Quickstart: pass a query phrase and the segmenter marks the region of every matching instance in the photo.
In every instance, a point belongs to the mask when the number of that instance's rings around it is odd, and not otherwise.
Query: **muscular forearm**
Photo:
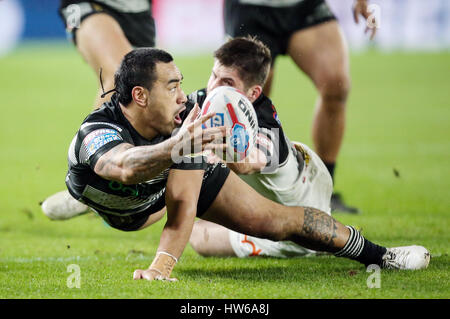
[[[224,136],[226,130],[225,126],[202,129],[201,125],[215,114],[211,113],[200,117],[197,121],[193,119],[199,111],[198,104],[189,114],[188,118],[183,125],[178,133],[170,138],[160,143],[146,146],[137,146],[127,143],[121,143],[104,154],[99,158],[94,168],[95,173],[105,179],[110,180],[118,181],[125,184],[135,184],[147,181],[157,176],[174,162],[178,163],[181,156],[188,155],[192,152],[198,153],[204,150],[205,145],[216,139],[216,136]]]
[[[156,255],[148,270],[135,272],[134,278],[138,279],[143,277],[150,280],[155,279],[171,280],[172,281],[177,279],[171,278],[172,271],[183,252],[187,244],[191,234],[196,214],[196,205],[190,202],[182,202],[173,202],[168,205],[168,220],[163,230]]]
[[[187,205],[179,205],[179,212],[182,216],[176,220],[168,220],[162,232],[159,245],[158,247],[158,251],[164,251],[169,253],[177,258],[181,256],[189,240],[192,230],[196,214],[196,210],[191,208],[194,206],[191,204]],[[184,206],[192,206],[190,208]]]
[[[149,280],[158,279],[172,280],[170,274],[178,259],[182,254],[189,240],[197,212],[197,205],[204,174],[204,170],[191,170],[171,169],[169,173],[166,190],[167,221],[163,230],[155,259],[147,270],[136,270],[134,274],[134,279],[140,279],[144,278]]]
[[[168,210],[171,214],[168,213],[168,220],[163,230],[156,255],[150,267],[146,270],[139,269],[134,272],[133,279],[140,279],[155,280],[153,279],[175,281],[176,279],[171,277],[172,271],[186,246],[192,231],[194,220],[196,215],[196,211],[191,203],[189,204],[185,203],[178,206],[178,209],[174,211],[168,204]]]
[[[124,176],[124,182],[127,184],[135,184],[149,180],[159,174],[173,163],[171,156],[171,152],[175,143],[175,139],[169,139],[162,143],[150,146],[146,146],[134,147],[124,152],[122,162],[121,164],[125,173]]]
[[[95,167],[96,174],[108,180],[114,180],[126,184],[134,184],[147,181],[153,178],[159,174],[173,163],[171,154],[177,142],[176,138],[171,138],[163,142],[155,145],[136,147],[130,144],[121,144],[112,149],[101,157],[98,161]]]

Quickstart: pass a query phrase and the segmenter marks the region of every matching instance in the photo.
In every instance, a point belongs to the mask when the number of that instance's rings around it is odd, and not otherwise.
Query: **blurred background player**
[[[343,138],[345,129],[345,119],[346,103],[350,88],[349,60],[347,46],[342,32],[334,15],[324,0],[225,0],[224,9],[224,17],[225,31],[228,36],[234,37],[251,35],[256,36],[269,47],[272,57],[272,66],[264,90],[265,95],[270,96],[276,58],[280,55],[289,55],[295,63],[313,82],[319,94],[312,126],[312,137],[316,151],[325,164],[333,179],[336,162]],[[332,210],[355,214],[361,212],[358,208],[349,206],[344,203],[339,193],[333,193],[331,203]],[[360,15],[367,19],[371,16],[367,10],[367,0],[356,0],[353,7],[354,18],[357,23]],[[372,28],[371,39],[375,34],[377,28]]]
[[[155,43],[155,24],[152,14],[152,0],[100,0],[92,1],[70,0],[61,0],[60,4],[59,13],[65,24],[67,33],[83,58],[97,75],[102,74],[98,92],[94,104],[94,108],[99,108],[106,100],[101,96],[114,88],[114,73],[117,69],[124,55],[129,52],[135,47],[153,47]],[[67,219],[88,211],[89,207],[74,199],[67,191],[61,191],[47,198],[42,204],[42,209],[45,214],[52,219]]]
[[[65,24],[67,32],[83,58],[98,76],[101,67],[102,71],[103,85],[105,91],[111,90],[113,86],[113,76],[123,57],[127,53],[134,47],[153,47],[155,43],[155,24],[152,14],[152,0],[100,0],[92,1],[70,0],[62,0],[59,10],[60,15]],[[104,93],[100,87],[94,107],[99,108],[105,100],[100,96]]]

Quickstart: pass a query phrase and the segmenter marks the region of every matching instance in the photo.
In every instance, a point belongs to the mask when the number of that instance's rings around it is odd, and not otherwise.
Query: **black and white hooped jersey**
[[[100,212],[116,215],[129,215],[147,210],[155,212],[165,207],[165,190],[169,169],[165,170],[154,178],[146,182],[132,185],[125,185],[119,182],[107,180],[99,176],[94,172],[94,168],[99,158],[114,147],[122,143],[127,143],[137,146],[154,145],[160,143],[171,136],[158,136],[149,141],[144,138],[135,130],[122,113],[116,94],[114,94],[110,102],[104,103],[102,107],[86,117],[71,143],[68,154],[68,172],[66,176],[66,184],[72,196]],[[170,168],[185,169],[206,169],[205,176],[212,167],[202,159],[188,163],[173,164]],[[180,115],[184,118],[189,110]]]

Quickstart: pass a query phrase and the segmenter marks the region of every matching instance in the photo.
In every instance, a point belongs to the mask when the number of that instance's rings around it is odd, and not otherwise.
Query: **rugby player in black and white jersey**
[[[289,206],[281,205],[262,196],[249,186],[225,165],[205,163],[202,156],[185,156],[186,161],[176,162],[180,155],[179,151],[186,142],[191,146],[216,147],[208,143],[214,140],[222,140],[225,133],[225,127],[202,129],[200,125],[214,114],[206,115],[197,119],[200,109],[197,105],[190,107],[185,104],[187,100],[181,88],[182,75],[168,53],[159,49],[141,48],[127,53],[115,75],[115,92],[110,101],[89,115],[84,121],[69,148],[69,169],[65,183],[72,195],[97,211],[112,227],[126,231],[138,230],[149,226],[161,217],[159,209],[165,205],[167,209],[167,221],[163,229],[155,258],[148,269],[136,269],[133,275],[133,279],[160,280],[173,280],[171,273],[189,240],[196,217],[218,224],[238,232],[275,241],[289,240],[307,248],[331,253],[356,260],[365,265],[376,264],[385,268],[414,269],[427,268],[429,261],[429,252],[422,246],[387,248],[371,243],[352,227],[343,225],[321,210],[309,207]]]
[[[314,148],[328,169],[333,179],[337,160],[345,132],[346,114],[346,106],[351,84],[349,66],[348,49],[340,26],[325,0],[224,0],[224,26],[226,34],[230,37],[255,36],[268,46],[271,52],[272,60],[272,67],[263,90],[266,96],[270,95],[277,56],[286,55],[309,77],[316,88],[319,96],[316,104],[312,128],[312,136]],[[366,28],[366,31],[371,31],[371,39],[375,35],[377,23],[368,11],[367,0],[355,0],[353,11],[355,22],[362,16],[370,21],[372,28]],[[332,195],[332,210],[349,213],[360,213],[359,209],[348,205],[344,202],[340,193],[336,192]]]
[[[223,129],[200,131],[193,131],[195,126],[200,126],[202,121],[195,121],[195,105],[186,110],[186,97],[180,87],[182,76],[174,64],[171,55],[161,50],[142,50],[132,52],[126,56],[116,76],[114,95],[98,109],[90,114],[84,121],[71,143],[68,154],[69,167],[66,179],[67,188],[73,198],[91,207],[112,227],[126,231],[132,231],[140,228],[149,220],[153,222],[165,214],[165,188],[170,168],[205,171],[204,177],[206,182],[211,174],[218,174],[217,165],[207,167],[204,161],[194,161],[195,157],[190,157],[190,163],[173,163],[175,147],[180,144],[186,129],[193,134],[190,140],[197,138],[197,147],[209,141],[205,131],[222,135]],[[214,198],[221,185],[219,179],[215,178],[215,184],[208,184],[202,194],[207,197],[200,202],[208,202],[208,198]],[[175,127],[180,127],[189,110],[190,113],[180,131],[172,137]],[[151,108],[146,105],[151,100]],[[135,88],[139,84],[147,85]]]
[[[62,19],[69,37],[83,58],[98,77],[101,68],[102,78],[102,87],[99,87],[97,95],[93,104],[94,109],[99,107],[107,100],[101,95],[114,87],[114,73],[126,53],[137,47],[153,47],[155,43],[155,22],[152,15],[152,0],[60,0],[59,14]],[[43,201],[42,208],[45,215],[54,220],[68,219],[90,211],[89,207],[73,199],[67,191],[61,191],[50,196]]]

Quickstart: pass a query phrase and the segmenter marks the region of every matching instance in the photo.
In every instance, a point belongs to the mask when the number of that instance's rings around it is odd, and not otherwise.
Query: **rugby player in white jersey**
[[[188,103],[202,105],[207,93],[219,86],[231,86],[245,93],[253,105],[258,118],[259,130],[257,137],[257,146],[244,163],[226,163],[229,167],[247,183],[265,197],[287,206],[305,206],[315,208],[330,214],[330,200],[333,188],[332,178],[320,158],[307,146],[298,142],[292,143],[285,135],[275,107],[270,99],[263,94],[262,89],[267,78],[270,67],[271,57],[268,47],[254,37],[233,38],[214,52],[214,65],[208,82],[207,89],[194,92],[188,98]],[[259,256],[287,257],[311,255],[315,252],[291,242],[276,242],[238,233],[216,224],[201,220],[195,223],[190,240],[191,246],[202,256],[236,256],[240,257]]]
[[[243,92],[253,104],[258,118],[259,130],[257,145],[245,163],[226,163],[230,168],[263,196],[283,205],[309,207],[317,209],[330,215],[330,201],[333,188],[331,176],[321,159],[307,146],[298,142],[290,142],[284,133],[274,105],[262,92],[263,87],[270,67],[270,51],[262,42],[252,37],[231,39],[214,52],[214,64],[206,90],[201,90],[189,95],[188,103],[203,103],[208,92],[219,86],[231,86]],[[315,251],[289,241],[272,241],[233,231],[219,225],[202,220],[195,223],[189,242],[196,252],[204,256],[235,256],[242,257],[257,256],[290,257],[315,255]]]
[[[298,67],[313,83],[318,93],[318,97],[315,109],[312,127],[312,137],[315,150],[326,166],[334,181],[335,175],[335,169],[345,130],[346,118],[346,106],[351,84],[348,53],[346,42],[338,22],[325,0],[224,0],[224,26],[226,34],[230,37],[255,36],[269,47],[272,58],[272,63],[268,78],[264,85],[263,90],[266,96],[270,95],[277,57],[281,55],[289,56]],[[332,211],[356,214],[361,211],[357,208],[346,204],[339,192],[333,192],[331,203]],[[367,0],[355,0],[353,8],[353,15],[356,23],[362,17],[366,20],[371,16],[367,9]],[[370,21],[372,28],[365,31],[371,31],[371,39],[376,33],[376,21]]]

